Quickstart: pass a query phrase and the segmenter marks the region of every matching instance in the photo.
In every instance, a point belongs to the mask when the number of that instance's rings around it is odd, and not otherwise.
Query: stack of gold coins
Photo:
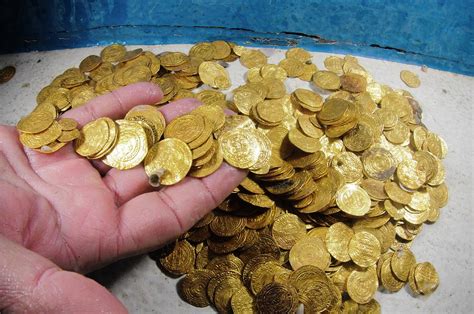
[[[53,152],[75,138],[76,153],[90,159],[99,159],[116,169],[128,169],[143,164],[152,186],[173,185],[190,176],[201,178],[215,172],[224,161],[237,168],[249,170],[249,174],[221,204],[173,243],[152,254],[169,274],[183,277],[179,284],[179,294],[187,302],[197,307],[214,306],[218,312],[253,313],[295,312],[302,303],[306,312],[381,312],[380,304],[373,298],[378,289],[395,292],[408,285],[415,295],[432,293],[439,284],[439,276],[431,262],[418,262],[409,247],[425,225],[436,222],[448,199],[443,162],[447,152],[446,142],[421,123],[421,108],[410,92],[378,83],[354,56],[329,56],[324,61],[325,70],[319,70],[312,60],[312,54],[301,48],[290,48],[278,64],[270,64],[264,52],[223,41],[197,43],[188,52],[164,52],[158,55],[139,49],[129,51],[122,45],[114,44],[104,48],[99,55],[87,56],[77,68],[68,69],[38,93],[36,109],[17,124],[22,144],[43,152]],[[148,81],[161,86],[164,97],[158,104],[134,107],[123,119],[115,121],[104,117],[91,122],[78,131],[74,121],[59,118],[63,112],[82,105],[95,96],[138,81]],[[174,100],[193,96],[202,102],[202,106],[167,123],[158,108]],[[232,86],[226,63],[238,60],[247,70],[245,85]],[[403,70],[399,77],[410,87],[418,87],[421,81],[415,74]],[[300,88],[288,91],[286,81],[290,79],[313,83],[312,89]],[[223,90],[234,88],[228,98]]]

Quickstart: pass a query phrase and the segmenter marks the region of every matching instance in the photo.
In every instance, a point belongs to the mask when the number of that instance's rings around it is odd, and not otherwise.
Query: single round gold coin
[[[102,62],[102,60],[100,56],[94,55],[90,55],[81,61],[79,68],[81,72],[89,72],[99,67]]]
[[[40,108],[35,110],[31,113],[23,118],[18,122],[16,126],[18,130],[24,133],[38,133],[44,131],[50,127],[56,117],[56,110],[54,106],[50,104],[43,104]]]
[[[354,234],[353,230],[343,223],[341,222],[337,222],[329,227],[326,234],[325,238],[325,242],[328,250],[331,255],[337,260],[343,262],[347,262],[351,260],[348,250],[349,250],[349,243],[352,238]]]
[[[374,266],[361,271],[355,270],[348,276],[347,281],[347,291],[352,300],[353,300],[360,304],[365,304],[372,300],[377,290],[378,286],[378,278]]]
[[[406,70],[402,70],[400,73],[400,77],[401,79],[408,87],[415,88],[419,87],[421,83],[419,77],[414,73],[410,71]]]
[[[366,191],[357,184],[345,184],[337,191],[336,198],[336,203],[339,208],[346,213],[355,216],[362,216],[366,214],[370,210],[371,202],[370,198]]]
[[[351,239],[349,243],[349,248],[348,252],[353,262],[357,265],[361,267],[367,267],[371,266],[375,264],[379,258],[381,254],[381,246],[379,241],[377,237],[371,233],[366,231],[357,231]]]
[[[436,270],[432,264],[428,262],[418,264],[414,270],[414,278],[416,285],[418,289],[421,294],[428,295],[435,291],[439,285],[439,276]]]
[[[120,44],[112,44],[102,49],[100,55],[103,61],[110,62],[118,62],[123,59],[126,53],[126,47]]]
[[[140,164],[144,159],[148,152],[148,148],[146,134],[142,126],[138,122],[126,120],[117,120],[119,134],[118,135],[118,140],[114,147],[102,160],[107,165],[122,170],[130,169]]]
[[[319,238],[306,235],[298,240],[292,247],[290,251],[289,258],[290,266],[295,270],[303,266],[308,265],[312,265],[324,270],[328,268],[331,261],[331,257],[323,241]]]
[[[260,153],[260,149],[259,142],[250,130],[252,129],[237,128],[239,129],[231,130],[220,135],[218,139],[219,144],[222,150],[224,159],[232,166],[242,169],[247,169],[254,165],[258,160]]]
[[[151,147],[144,161],[145,171],[149,177],[158,176],[159,184],[164,185],[173,185],[185,178],[191,167],[192,163],[192,155],[191,151],[186,143],[176,138],[168,138],[157,143]]]
[[[165,129],[164,134],[164,138],[176,138],[187,143],[189,143],[195,140],[200,136],[203,131],[205,126],[205,122],[203,117],[199,115],[191,114],[187,114],[178,117],[173,120],[169,123]]]
[[[329,90],[335,90],[339,89],[341,85],[341,81],[339,76],[335,73],[330,71],[319,71],[315,73],[314,73],[312,81],[318,87],[322,89]]]

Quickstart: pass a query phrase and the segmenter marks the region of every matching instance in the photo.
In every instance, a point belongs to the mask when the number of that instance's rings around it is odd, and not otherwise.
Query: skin
[[[41,154],[22,146],[18,139],[18,134],[15,127],[0,125],[0,312],[57,312],[80,313],[101,311],[117,313],[127,312],[122,304],[102,286],[81,274],[125,257],[153,250],[172,240],[194,225],[197,221],[214,208],[242,181],[246,174],[224,163],[216,173],[202,179],[188,177],[178,184],[157,190],[151,187],[142,166],[124,171],[111,169],[99,161],[90,161],[76,154],[71,144],[53,154]],[[140,104],[152,104],[162,98],[162,92],[155,84],[137,83],[96,98],[84,106],[69,111],[62,116],[73,118],[82,126],[98,117],[107,116],[113,119],[121,119],[129,109]],[[186,98],[165,106],[161,110],[168,122],[200,105],[198,101]]]

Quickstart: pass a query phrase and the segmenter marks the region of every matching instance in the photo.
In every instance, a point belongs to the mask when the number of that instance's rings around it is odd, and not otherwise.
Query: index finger
[[[123,87],[106,94],[93,99],[83,106],[76,108],[64,113],[63,117],[71,118],[77,121],[81,127],[91,121],[101,117],[108,117],[112,119],[118,119],[123,117],[129,110],[135,106],[143,104],[152,104],[157,102],[162,99],[163,94],[159,86],[155,84],[146,82],[140,82]]]

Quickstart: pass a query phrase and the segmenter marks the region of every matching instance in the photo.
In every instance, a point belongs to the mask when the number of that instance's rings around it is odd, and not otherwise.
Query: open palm
[[[0,267],[4,270],[0,276],[0,310],[23,310],[48,311],[53,310],[83,312],[89,309],[112,311],[123,310],[120,303],[103,288],[93,281],[73,272],[62,271],[61,269],[85,272],[123,257],[151,250],[165,243],[191,227],[198,220],[226,197],[242,179],[245,174],[225,164],[213,174],[203,179],[187,178],[180,183],[157,191],[149,186],[145,172],[141,166],[125,171],[109,168],[98,161],[92,162],[76,154],[70,144],[54,154],[46,155],[22,147],[18,140],[18,134],[14,127],[0,126],[0,253]],[[157,102],[162,96],[161,92],[154,84],[138,83],[99,97],[82,107],[67,112],[64,116],[76,119],[81,125],[102,116],[119,119],[135,105]],[[198,101],[188,99],[178,101],[162,108],[162,112],[168,121],[198,106]],[[11,287],[5,287],[5,282],[9,282]]]

